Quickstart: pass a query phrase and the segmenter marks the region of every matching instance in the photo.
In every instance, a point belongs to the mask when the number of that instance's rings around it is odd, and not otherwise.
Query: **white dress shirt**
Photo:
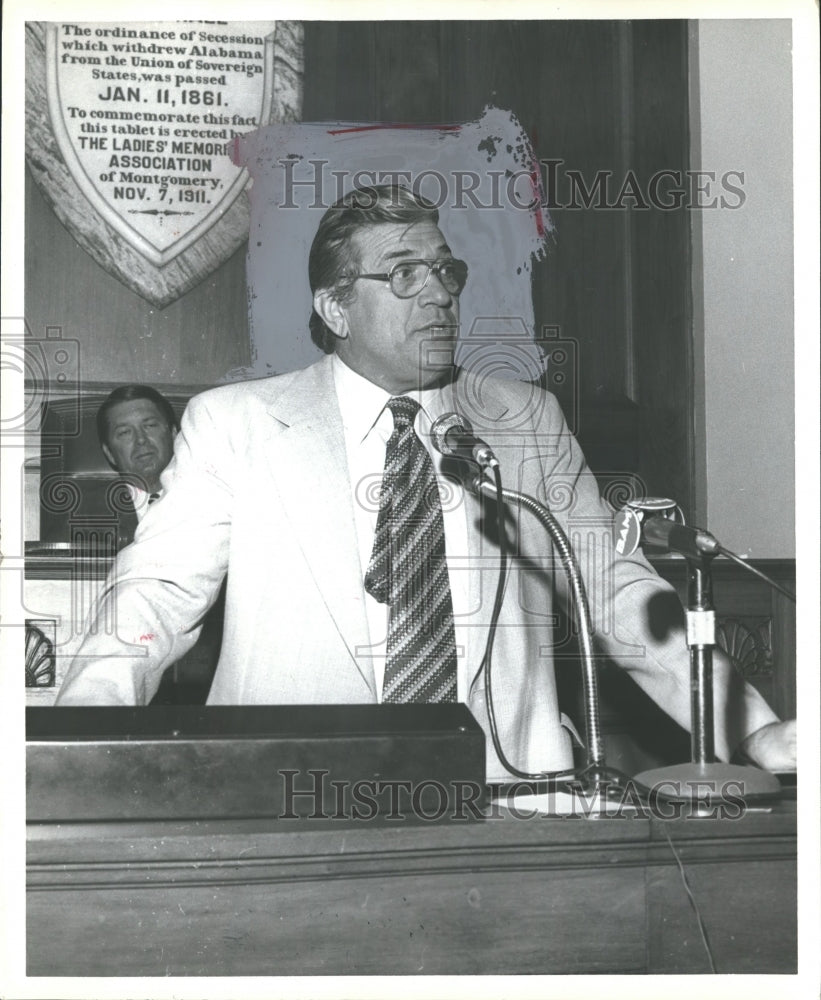
[[[151,496],[156,496],[157,500],[163,495],[164,491],[161,487],[152,493],[150,493],[128,482],[128,490],[132,500],[137,518],[138,523],[141,522],[147,512],[150,502]]]
[[[386,406],[391,394],[353,371],[334,354],[333,367],[335,386],[342,417],[363,584],[364,598],[371,643],[370,648],[356,648],[356,655],[372,658],[378,696],[381,702],[384,676],[389,607],[376,601],[364,588],[364,576],[371,558],[379,508],[379,493],[383,474],[387,441],[393,430],[393,416]],[[413,391],[401,394],[417,400],[421,407],[414,425],[415,432],[431,457],[438,481],[442,503],[447,563],[453,607],[457,662],[457,700],[466,701],[468,684],[466,659],[466,621],[469,610],[468,571],[468,541],[464,491],[458,480],[441,474],[442,457],[432,446],[429,433],[432,422],[448,410],[440,389]]]

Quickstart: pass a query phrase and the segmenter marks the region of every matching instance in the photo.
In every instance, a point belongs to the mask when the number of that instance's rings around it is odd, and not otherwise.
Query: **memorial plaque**
[[[61,221],[78,241],[104,268],[154,304],[164,307],[200,281],[231,255],[248,236],[249,214],[245,190],[248,172],[234,164],[225,150],[232,138],[273,122],[298,120],[301,106],[302,33],[300,24],[270,21],[236,22],[178,21],[174,22],[32,23],[27,26],[27,152],[30,168]]]

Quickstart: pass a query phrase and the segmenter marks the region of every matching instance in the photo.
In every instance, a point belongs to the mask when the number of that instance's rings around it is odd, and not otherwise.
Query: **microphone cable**
[[[492,742],[499,761],[508,772],[521,779],[529,781],[537,781],[581,778],[593,771],[599,774],[601,769],[597,763],[581,768],[572,768],[553,771],[528,772],[516,767],[508,758],[503,749],[499,735],[492,690],[492,672],[493,650],[500,612],[506,587],[509,559],[505,521],[505,499],[507,491],[503,488],[499,466],[493,468],[495,492],[495,511],[500,555],[499,572],[494,602],[484,655],[477,674],[484,672],[485,682],[486,702]],[[581,583],[569,543],[560,553],[564,564],[572,566],[571,588],[580,603],[580,619],[586,624],[590,621],[583,587],[572,585]],[[588,628],[583,626],[579,631],[585,652],[592,656],[592,645]],[[536,503],[524,505],[542,520]],[[619,785],[625,776],[613,770],[612,776]],[[596,704],[596,723],[598,709]]]
[[[792,603],[796,603],[796,595],[742,558],[730,550],[719,544],[718,549],[719,554],[733,561],[761,579],[771,587],[789,599]]]
[[[690,886],[683,863],[670,835],[666,825],[661,826],[671,852],[678,868],[683,887],[694,912],[702,944],[705,950],[711,973],[716,974],[717,970],[705,923],[698,903]]]

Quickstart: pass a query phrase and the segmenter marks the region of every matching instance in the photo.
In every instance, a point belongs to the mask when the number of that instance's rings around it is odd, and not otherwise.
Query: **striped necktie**
[[[365,588],[377,601],[390,605],[383,697],[383,702],[452,702],[456,700],[456,657],[451,594],[445,555],[444,524],[437,483],[430,456],[414,432],[413,425],[420,404],[407,397],[393,397],[386,403],[393,416],[394,429],[387,443],[379,511],[371,560],[365,576]]]

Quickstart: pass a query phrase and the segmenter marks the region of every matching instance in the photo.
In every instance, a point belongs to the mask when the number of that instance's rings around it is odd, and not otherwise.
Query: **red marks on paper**
[[[461,130],[461,125],[447,124],[420,124],[398,123],[383,123],[349,127],[341,129],[332,130],[328,130],[328,135],[341,135],[360,132],[367,132],[379,130],[390,130],[401,129],[425,131],[423,130],[457,132]]]

